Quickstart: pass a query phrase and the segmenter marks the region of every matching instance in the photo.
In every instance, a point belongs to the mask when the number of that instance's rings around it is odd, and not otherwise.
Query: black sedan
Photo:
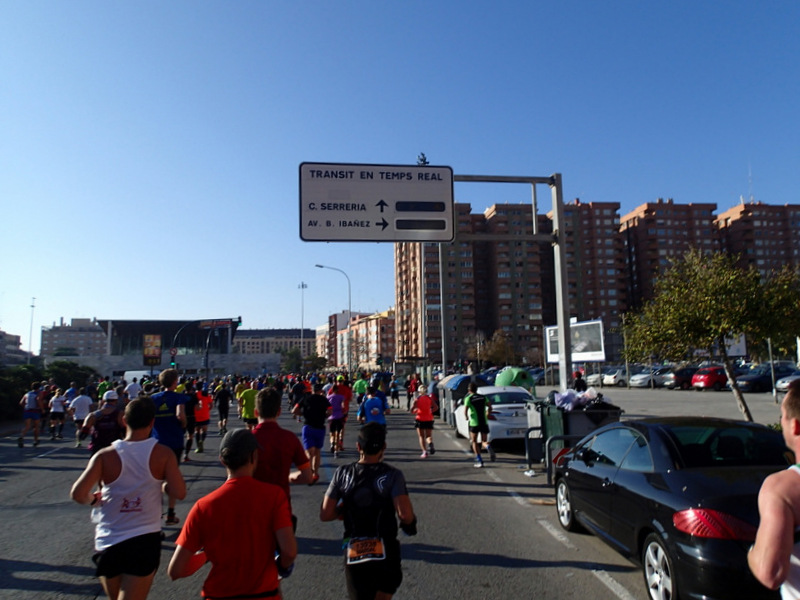
[[[781,433],[753,423],[702,417],[673,417],[623,421],[598,428],[559,458],[555,470],[556,505],[560,524],[565,530],[588,529],[625,556],[641,564],[649,596],[654,600],[703,599],[775,599],[780,597],[757,582],[748,569],[745,555],[758,527],[757,493],[766,476],[793,463],[793,455],[786,449]]]
[[[759,365],[752,368],[743,375],[736,377],[736,382],[739,388],[743,392],[764,392],[771,391],[773,387],[772,371],[769,365]],[[781,365],[775,365],[774,369],[776,381],[793,373],[795,369],[791,366]]]

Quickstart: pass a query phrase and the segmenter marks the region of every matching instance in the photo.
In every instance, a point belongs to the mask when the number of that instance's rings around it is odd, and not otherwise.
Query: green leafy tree
[[[80,386],[86,385],[91,377],[97,377],[98,373],[92,368],[84,365],[80,365],[74,362],[62,360],[50,363],[45,371],[47,379],[53,378],[57,386],[63,389],[67,389],[71,382],[76,382]]]
[[[661,359],[680,360],[691,357],[697,349],[708,351],[709,356],[718,355],[724,367],[739,408],[746,420],[753,421],[745,400],[735,381],[733,363],[726,346],[726,338],[745,334],[748,344],[758,346],[770,338],[779,349],[787,350],[800,330],[800,273],[788,267],[763,279],[755,267],[745,268],[737,267],[737,258],[722,253],[704,254],[697,250],[691,250],[680,259],[672,261],[670,266],[656,282],[654,298],[638,313],[625,316],[626,357],[630,360],[644,360],[655,354]]]
[[[292,348],[282,353],[283,359],[284,370],[290,372],[299,372],[303,371],[303,360],[299,348]]]

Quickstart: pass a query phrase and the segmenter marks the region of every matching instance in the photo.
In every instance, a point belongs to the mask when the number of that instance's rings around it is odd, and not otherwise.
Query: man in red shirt
[[[220,446],[220,458],[227,471],[227,481],[216,490],[197,501],[191,510],[176,543],[176,549],[168,568],[168,574],[173,580],[192,575],[208,561],[212,565],[202,589],[202,595],[207,598],[280,598],[279,576],[285,578],[291,574],[297,553],[297,544],[292,528],[291,513],[286,495],[279,487],[257,481],[253,477],[259,454],[258,442],[250,431],[243,428],[227,432]]]
[[[291,507],[290,484],[312,484],[312,474],[310,461],[297,435],[279,426],[277,420],[281,412],[281,396],[274,387],[259,390],[256,400],[258,419],[258,425],[252,430],[259,444],[259,459],[253,476],[257,480],[277,485],[283,489]],[[296,527],[297,518],[293,515],[292,519]],[[291,471],[292,464],[296,467],[297,471]]]

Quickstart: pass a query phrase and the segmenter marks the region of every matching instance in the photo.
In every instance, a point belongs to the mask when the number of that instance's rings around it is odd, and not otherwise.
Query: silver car
[[[790,384],[794,381],[800,379],[800,370],[796,370],[791,374],[780,379],[776,381],[775,387],[777,392],[787,392]]]

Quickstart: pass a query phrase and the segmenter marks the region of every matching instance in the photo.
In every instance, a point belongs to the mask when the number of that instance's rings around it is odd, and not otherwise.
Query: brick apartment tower
[[[653,297],[655,280],[669,264],[670,259],[679,258],[692,247],[707,253],[720,251],[714,212],[718,206],[714,203],[686,204],[675,204],[672,199],[664,200],[660,198],[656,202],[643,204],[621,218],[620,229],[625,247],[628,273],[620,275],[627,280],[628,290],[627,294],[630,307],[637,308],[645,301]]]
[[[786,265],[800,266],[800,205],[767,205],[760,202],[742,203],[718,215],[715,223],[719,233],[722,249],[731,254],[740,256],[740,267],[755,266],[763,275],[773,270],[778,271]]]

